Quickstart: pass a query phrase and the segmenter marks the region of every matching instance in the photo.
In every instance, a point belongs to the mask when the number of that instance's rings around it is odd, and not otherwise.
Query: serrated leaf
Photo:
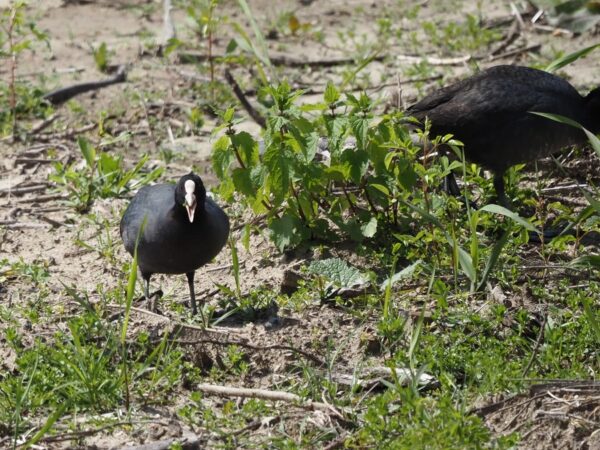
[[[289,190],[291,179],[291,158],[288,151],[275,145],[273,145],[267,148],[263,157],[263,161],[268,173],[268,184],[270,192],[274,195],[276,203],[281,203]]]
[[[409,161],[401,157],[398,161],[397,165],[399,169],[398,176],[398,180],[403,188],[409,191],[416,185],[418,180],[418,176],[414,169],[413,164]]]
[[[301,222],[296,218],[288,214],[283,216],[280,218],[275,218],[270,222],[269,227],[271,235],[271,239],[279,251],[283,252],[287,248],[292,247],[300,243],[303,239],[302,226]]]
[[[251,170],[246,168],[237,168],[232,171],[232,178],[236,191],[240,192],[246,196],[252,197],[256,197],[256,187],[252,180],[251,174]]]
[[[337,287],[344,288],[348,288],[368,282],[368,278],[356,268],[349,265],[344,261],[339,258],[329,258],[329,259],[314,261],[308,266],[308,271],[313,274],[324,278],[329,281]]]
[[[358,185],[368,169],[369,162],[367,153],[363,150],[358,150],[350,148],[343,151],[341,160],[348,169],[348,172],[353,182]]]
[[[304,150],[304,162],[307,164],[313,161],[317,151],[320,138],[319,134],[316,132],[311,132],[306,138]]]
[[[234,146],[238,151],[243,162],[247,167],[255,165],[259,161],[259,157],[258,144],[250,134],[244,131],[243,131],[231,136],[231,141]]]
[[[368,119],[360,117],[354,117],[350,119],[350,125],[353,133],[356,138],[357,142],[357,147],[360,149],[365,149],[367,141],[369,123]]]
[[[228,123],[232,122],[232,119],[233,121],[235,111],[234,108],[228,108],[223,114],[222,118],[223,122]]]
[[[270,115],[267,119],[269,127],[271,128],[273,132],[278,132],[284,127],[288,124],[288,120],[284,117],[280,115]]]
[[[223,135],[214,143],[212,153],[212,162],[213,168],[217,176],[221,180],[227,178],[228,170],[235,158],[229,136]]]
[[[324,101],[328,104],[332,104],[336,102],[340,99],[340,93],[337,89],[335,85],[330,81],[328,81],[325,89],[324,96]]]

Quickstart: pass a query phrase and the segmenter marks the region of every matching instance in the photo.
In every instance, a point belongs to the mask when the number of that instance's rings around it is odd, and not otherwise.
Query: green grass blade
[[[268,53],[267,46],[263,35],[246,0],[238,0],[238,3],[249,22],[254,33],[257,45],[252,44],[252,47],[255,53],[255,56],[267,67],[271,68],[272,66]]]
[[[545,71],[552,73],[564,67],[585,56],[589,53],[594,50],[598,47],[600,47],[600,44],[594,44],[594,45],[584,48],[559,58],[553,61],[545,67]]]
[[[509,226],[500,238],[495,244],[489,257],[486,263],[486,266],[483,271],[481,275],[481,279],[477,287],[476,291],[481,291],[485,287],[488,278],[491,272],[495,266],[503,249],[508,241],[512,228],[513,227]]]
[[[51,416],[49,416],[44,424],[36,434],[23,445],[24,448],[28,448],[36,444],[51,428],[54,424],[63,414],[66,409],[67,405],[61,403]]]
[[[480,211],[485,211],[502,215],[511,219],[516,223],[522,226],[529,231],[537,233],[541,233],[534,226],[525,219],[520,216],[514,212],[507,209],[499,205],[493,204],[488,204],[481,208]]]
[[[597,341],[600,342],[600,324],[597,313],[592,309],[591,302],[590,298],[582,299],[583,307],[585,315],[594,334]]]
[[[577,122],[571,119],[561,115],[548,113],[530,111],[531,114],[535,114],[549,119],[557,122],[569,125],[582,130],[586,135],[592,147],[600,157],[600,140],[595,134],[588,130]]]
[[[126,340],[126,336],[132,303],[135,290],[135,286],[137,279],[138,257],[138,249],[139,241],[147,222],[147,217],[145,217],[140,228],[136,241],[133,259],[130,270],[128,281],[126,296],[125,314],[124,317],[120,340],[123,345]]]

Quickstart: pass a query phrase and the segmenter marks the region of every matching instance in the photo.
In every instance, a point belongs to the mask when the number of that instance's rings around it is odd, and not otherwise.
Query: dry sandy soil
[[[58,106],[56,121],[25,143],[0,142],[0,259],[40,263],[50,272],[48,300],[54,315],[32,326],[24,316],[20,323],[26,337],[52,336],[81,306],[65,297],[65,284],[88,293],[90,302],[101,302],[106,292],[124,288],[127,277],[122,264],[130,259],[120,244],[117,224],[128,199],[97,200],[85,216],[65,204],[63,193],[46,179],[54,170],[49,162],[79,160],[76,139],[80,129],[96,122],[104,110],[115,117],[109,122],[113,136],[126,129],[133,137],[124,145],[110,147],[123,155],[128,168],[137,162],[141,154],[150,153],[149,167],[165,167],[164,180],[175,179],[192,168],[200,172],[209,186],[217,182],[210,169],[211,132],[217,122],[209,115],[200,130],[190,131],[186,118],[188,110],[202,100],[202,92],[192,89],[196,77],[206,77],[206,68],[178,62],[177,53],[164,58],[152,55],[163,29],[162,1],[75,1],[45,0],[31,3],[30,11],[40,29],[49,32],[50,50],[40,44],[20,58],[17,73],[48,90],[78,82],[105,78],[96,68],[90,48],[106,42],[112,64],[129,64],[128,82],[76,97],[77,106]],[[471,62],[433,65],[434,80],[403,84],[403,96],[407,102],[440,84],[472,72],[475,63],[482,67],[503,63],[535,64],[551,60],[557,51],[572,51],[598,41],[591,33],[576,37],[554,35],[527,26],[515,40],[491,57],[495,47],[443,52],[424,38],[416,22],[428,19],[440,23],[463,20],[466,13],[480,14],[487,22],[510,18],[509,2],[484,2],[480,11],[475,1],[424,1],[416,21],[403,14],[413,2],[393,1],[250,1],[262,29],[274,29],[281,14],[294,11],[299,21],[320,33],[319,41],[310,33],[294,35],[282,33],[268,42],[273,55],[285,54],[298,60],[322,60],[345,57],[358,41],[377,42],[376,21],[387,13],[408,38],[386,49],[388,59],[369,65],[360,83],[385,100],[395,88],[381,85],[418,77],[410,73],[411,57],[434,56],[447,63],[471,53]],[[265,309],[257,318],[220,323],[212,338],[250,342],[259,348],[282,344],[315,353],[316,343],[332,340],[343,346],[335,368],[340,373],[352,374],[356,364],[381,365],[380,356],[365,355],[365,336],[372,334],[372,322],[316,301],[301,313],[282,307],[275,322],[273,310]],[[523,436],[520,448],[600,448],[600,433],[578,435],[578,420],[598,421],[598,388],[550,386],[506,400],[499,406],[479,409],[493,431],[500,434],[519,429]],[[253,235],[249,252],[240,247],[242,292],[266,285],[279,292],[286,271],[296,269],[313,254],[281,256],[263,234]],[[118,448],[183,436],[191,430],[172,414],[178,405],[139,412],[159,419],[151,426],[141,425],[116,431],[101,432],[78,441],[80,445]],[[145,330],[155,337],[174,327],[182,318],[169,307],[188,297],[185,277],[154,276],[152,285],[164,291],[160,316],[134,310],[130,334]],[[231,383],[253,388],[278,386],[284,368],[298,359],[299,354],[280,348],[250,352],[251,375]],[[220,302],[216,282],[234,288],[228,248],[197,274],[196,292],[214,305]],[[321,90],[326,79],[342,80],[344,66],[324,67],[317,65],[309,68],[281,67],[281,71],[298,85]],[[0,303],[12,305],[34,302],[36,286],[5,273],[0,279]],[[600,71],[600,59],[596,54],[561,71],[583,92],[595,85]],[[194,40],[185,12],[175,7],[173,18],[180,39]],[[219,13],[245,25],[245,20],[235,2],[226,2]],[[227,205],[237,239],[247,214]],[[207,338],[188,317],[182,338],[189,340]],[[223,53],[232,29],[224,27],[223,35],[216,35],[215,53]],[[0,343],[0,365],[11,368],[11,352]],[[249,85],[251,74],[243,67],[233,67],[242,85]],[[209,364],[216,364],[218,344],[209,344]],[[242,126],[257,136],[261,129],[249,119]],[[168,164],[159,155],[167,147],[175,156]],[[94,128],[84,133],[96,145],[100,139]],[[42,443],[43,448],[57,448],[72,445],[68,443]],[[548,420],[549,412],[561,410],[561,420]],[[419,49],[407,41],[411,32],[416,33]],[[332,420],[327,416],[312,412],[315,422]],[[508,33],[511,20],[498,27],[499,33]],[[208,435],[201,444],[212,446],[219,444]],[[353,258],[351,252],[340,250],[345,259]],[[168,127],[175,135],[174,142],[169,138]],[[9,77],[4,64],[1,76]],[[261,432],[268,436],[268,426]]]

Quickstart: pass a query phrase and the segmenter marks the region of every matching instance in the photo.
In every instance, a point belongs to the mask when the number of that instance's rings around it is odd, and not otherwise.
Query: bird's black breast
[[[146,221],[143,231],[140,235],[138,247],[138,264],[143,273],[187,273],[195,270],[208,262],[216,256],[225,244],[229,233],[229,224],[227,216],[212,200],[207,199],[202,210],[198,210],[193,224],[189,222],[182,205],[176,205],[174,201],[174,185],[157,185],[141,189],[131,202],[125,213],[121,222],[121,233],[125,246],[129,253],[133,254],[137,236],[144,220]],[[199,209],[203,206],[198,204]]]

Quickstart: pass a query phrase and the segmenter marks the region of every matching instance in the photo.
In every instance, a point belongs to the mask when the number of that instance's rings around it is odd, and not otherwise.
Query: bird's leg
[[[150,278],[152,274],[151,273],[143,272],[142,270],[141,274],[144,281],[144,295],[146,299],[149,299],[149,288]]]
[[[499,204],[507,209],[511,209],[511,205],[505,193],[504,172],[494,173],[493,183],[498,199]]]
[[[186,273],[186,274],[188,281],[189,288],[190,294],[190,299],[192,311],[192,314],[195,315],[197,314],[197,308],[195,296],[194,282],[194,278],[195,272],[193,271]]]
[[[148,304],[148,308],[151,312],[155,312],[156,308],[156,302],[151,300],[149,293],[149,288],[151,273],[143,272],[141,272],[143,280],[144,280],[144,296]]]
[[[455,174],[451,171],[445,178],[443,187],[446,192],[451,195],[455,197],[461,197],[461,192],[456,181]]]
[[[456,179],[453,172],[451,171],[445,176],[442,188],[446,193],[455,197],[461,197],[461,192],[456,181]],[[439,146],[438,151],[440,157],[447,156],[448,152],[444,146]]]

